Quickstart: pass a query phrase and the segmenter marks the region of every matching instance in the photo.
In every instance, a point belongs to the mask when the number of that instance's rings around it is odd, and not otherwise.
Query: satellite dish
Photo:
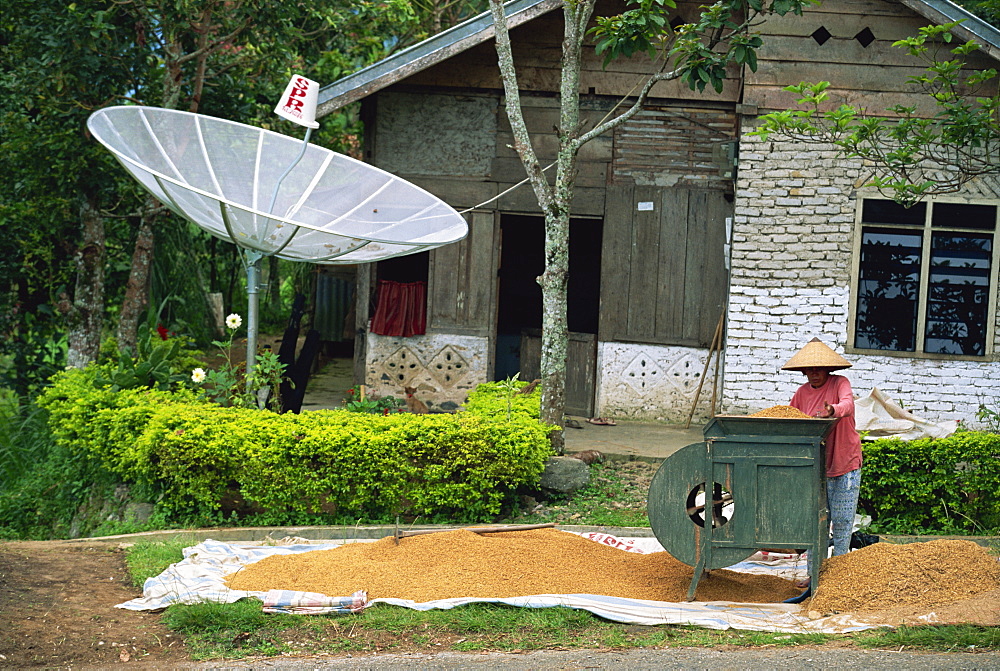
[[[256,127],[189,112],[141,106],[118,106],[100,109],[88,117],[87,128],[150,193],[172,211],[221,239],[230,241],[245,250],[248,261],[248,317],[247,370],[251,370],[255,361],[257,333],[257,291],[261,257],[272,256],[297,261],[349,264],[369,262],[419,252],[464,239],[469,228],[460,214],[434,195],[398,177],[363,162],[307,142],[314,123],[302,123],[308,127],[304,141]]]
[[[119,106],[98,110],[88,120],[88,129],[150,193],[171,210],[215,236],[261,254],[298,261],[333,263],[367,262],[417,252],[461,240],[467,233],[467,224],[460,214],[434,195],[383,170],[341,154],[281,134],[222,119],[182,111],[136,106]]]

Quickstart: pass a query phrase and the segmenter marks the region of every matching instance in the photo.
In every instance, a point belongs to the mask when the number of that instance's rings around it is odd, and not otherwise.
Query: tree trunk
[[[542,392],[540,417],[545,422],[563,425],[565,412],[568,339],[567,298],[569,255],[569,225],[578,151],[581,145],[579,118],[579,86],[582,45],[595,0],[581,0],[564,4],[564,37],[562,45],[560,94],[559,150],[554,183],[550,185],[534,153],[520,106],[519,91],[506,21],[500,0],[491,0],[490,5],[494,20],[499,67],[505,91],[507,112],[514,137],[514,144],[528,176],[545,219],[545,270],[538,280],[542,290],[542,322],[541,367]],[[553,446],[559,454],[564,451],[564,434],[560,432],[552,437]]]
[[[140,316],[149,304],[149,282],[154,253],[154,233],[153,220],[155,215],[147,214],[149,210],[157,206],[156,202],[151,197],[147,202],[147,211],[141,217],[132,258],[130,273],[119,319],[117,333],[118,349],[132,353],[136,352],[137,335]]]
[[[104,220],[94,202],[86,197],[80,209],[82,232],[82,242],[75,259],[77,270],[74,294],[71,305],[68,300],[60,303],[60,309],[69,319],[67,367],[82,368],[98,358],[102,336],[104,304],[104,273],[106,250]]]
[[[545,214],[545,270],[538,280],[542,293],[542,333],[540,371],[542,383],[540,419],[548,423],[563,425],[566,399],[566,379],[568,340],[567,303],[569,221],[568,209]],[[564,434],[560,432],[553,437],[553,446],[560,455],[564,450]]]

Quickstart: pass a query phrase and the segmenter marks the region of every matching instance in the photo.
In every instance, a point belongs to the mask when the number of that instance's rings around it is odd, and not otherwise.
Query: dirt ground
[[[160,614],[120,610],[114,606],[142,594],[129,583],[123,552],[112,545],[99,543],[91,545],[56,541],[0,543],[0,633],[0,668],[107,666],[123,662],[167,668],[191,661],[183,643],[159,622]]]

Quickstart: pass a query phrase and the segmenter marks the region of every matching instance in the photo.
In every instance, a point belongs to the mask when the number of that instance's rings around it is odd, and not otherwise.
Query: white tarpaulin
[[[701,626],[707,628],[786,632],[841,633],[881,626],[857,621],[848,614],[813,619],[801,605],[780,603],[767,604],[719,602],[675,603],[586,594],[542,594],[502,599],[450,598],[420,603],[403,599],[381,598],[363,601],[364,608],[383,603],[419,610],[447,609],[470,603],[485,602],[532,608],[542,608],[560,606],[586,610],[601,617],[618,622],[649,625],[666,624]],[[295,554],[340,546],[337,542],[304,545],[243,547],[207,540],[184,550],[184,560],[172,565],[160,575],[147,580],[141,597],[116,606],[132,610],[158,610],[177,603],[189,604],[206,601],[229,603],[248,597],[260,598],[269,612],[330,614],[361,610],[354,603],[364,592],[338,596],[286,591],[252,592],[230,590],[223,582],[226,576],[267,556],[279,554]],[[729,570],[767,573],[792,578],[807,576],[804,557],[766,559],[759,553]],[[658,552],[664,550],[654,538],[623,539],[600,533],[585,533],[580,535],[624,551],[641,553]]]
[[[916,417],[877,388],[873,388],[869,396],[855,400],[855,414],[856,428],[859,432],[865,431],[872,437],[892,437],[904,440],[913,440],[921,438],[945,438],[957,430],[957,421],[950,421],[935,423]]]

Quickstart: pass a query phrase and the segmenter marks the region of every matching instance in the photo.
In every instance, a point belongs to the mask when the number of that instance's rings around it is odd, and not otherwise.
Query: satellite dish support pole
[[[288,167],[276,182],[268,209],[268,214],[273,214],[273,210],[278,194],[281,185],[285,179],[292,170],[301,160],[307,148],[312,132],[313,128],[307,128],[299,153],[295,159]]]
[[[246,250],[247,262],[247,292],[248,296],[246,366],[247,388],[250,392],[250,379],[256,363],[257,346],[259,322],[259,288],[263,254],[255,250]]]
[[[247,340],[246,363],[247,388],[250,392],[250,379],[256,364],[256,358],[259,323],[259,288],[262,264],[264,254],[256,250],[247,249],[247,292],[248,296],[247,319]],[[299,153],[295,159],[276,182],[268,209],[268,214],[273,214],[273,209],[282,183],[295,166],[300,162],[307,148],[312,129],[308,127]]]

